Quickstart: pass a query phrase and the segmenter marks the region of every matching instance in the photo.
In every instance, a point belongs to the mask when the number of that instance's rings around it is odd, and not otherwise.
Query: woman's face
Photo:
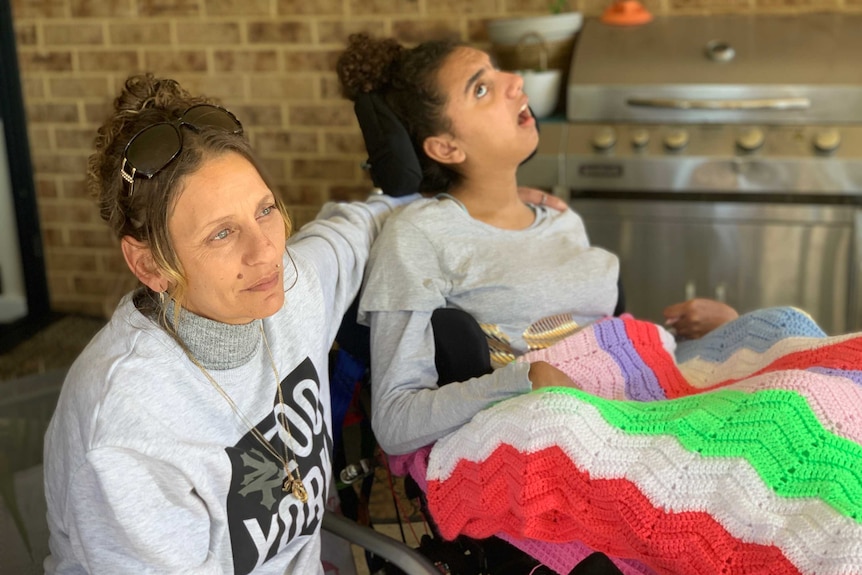
[[[527,109],[528,99],[523,92],[523,79],[518,75],[502,71],[495,67],[487,53],[468,47],[460,47],[449,55],[438,73],[438,81],[443,92],[447,97],[445,112],[451,123],[452,135],[464,152],[466,162],[481,163],[501,167],[511,163],[517,166],[534,151],[538,144],[538,134],[535,120]]]
[[[273,194],[252,164],[239,154],[229,152],[205,160],[196,172],[184,178],[183,188],[168,219],[168,229],[187,282],[187,288],[183,303],[184,307],[203,317],[230,324],[242,324],[272,315],[282,307],[284,300],[282,257],[286,242],[284,222],[276,207]]]

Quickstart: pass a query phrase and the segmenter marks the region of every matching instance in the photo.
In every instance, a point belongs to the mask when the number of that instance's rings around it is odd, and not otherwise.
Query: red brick
[[[280,187],[278,191],[280,196],[286,203],[293,204],[309,204],[318,206],[323,204],[325,200],[325,192],[322,185],[318,184],[298,184],[290,183]]]
[[[57,198],[59,194],[55,179],[53,178],[42,177],[41,175],[37,175],[34,182],[36,195],[40,202],[45,199]]]
[[[207,15],[212,16],[273,16],[272,5],[271,0],[203,0]]]
[[[311,26],[308,22],[296,21],[283,21],[281,22],[252,22],[248,24],[247,31],[248,41],[253,44],[268,43],[272,43],[281,45],[286,44],[310,44],[312,41]]]
[[[366,154],[366,149],[362,134],[357,131],[346,133],[330,132],[325,134],[325,143],[324,152],[328,154]]]
[[[503,0],[504,8],[503,12],[509,14],[532,14],[541,15],[550,13],[550,5],[556,0]],[[569,0],[568,2],[571,6],[567,9],[576,9],[577,5],[571,5],[572,3],[576,4],[578,0]]]
[[[71,223],[80,224],[97,224],[100,220],[97,209],[93,202],[85,200],[46,200],[41,202],[39,206],[40,214],[40,218],[47,223],[67,224]]]
[[[344,100],[344,96],[342,90],[340,82],[335,74],[330,74],[321,77],[320,79],[321,99],[326,100]]]
[[[79,119],[77,105],[72,103],[67,104],[33,103],[26,106],[28,119],[29,123],[38,123],[42,122],[49,123],[77,123]]]
[[[304,71],[309,71],[330,72],[334,70],[337,60],[341,53],[341,49],[337,50],[305,51],[284,51],[283,55],[284,61],[285,71],[289,72]]]
[[[93,130],[88,128],[56,128],[55,133],[56,149],[82,149],[89,150],[94,149],[94,139],[97,133]]]
[[[345,101],[345,104],[309,105],[291,105],[289,113],[289,124],[292,126],[306,126],[310,127],[331,126],[353,126],[355,121],[355,117],[351,103]]]
[[[86,228],[76,228],[70,227],[67,230],[69,245],[71,246],[105,248],[111,247],[117,248],[119,243],[115,240],[107,226],[96,229],[92,227]]]
[[[232,101],[240,101],[245,99],[245,89],[243,79],[232,75],[221,75],[215,76],[195,74],[196,75],[172,74],[173,78],[177,80],[184,88],[193,94],[204,95],[219,100],[226,108],[233,109]]]
[[[107,99],[98,103],[84,103],[84,109],[85,123],[95,126],[101,126],[108,118],[112,113],[113,108],[111,102]]]
[[[135,0],[70,0],[71,13],[73,17],[80,18],[102,17],[109,18],[122,18],[129,19],[138,17],[134,6]],[[137,23],[132,24],[127,23],[127,28],[133,28]]]
[[[279,131],[257,132],[254,139],[255,149],[262,154],[291,153],[298,153],[316,152],[319,150],[317,133],[311,132],[302,132],[295,130],[288,131]]]
[[[48,78],[48,84],[52,98],[67,98],[82,99],[105,98],[113,97],[114,93],[108,81],[104,76],[94,77],[52,77]]]
[[[362,201],[369,197],[372,187],[369,183],[368,185],[356,185],[350,186],[344,185],[334,186],[330,187],[329,194],[330,200],[335,201],[347,202],[352,201]]]
[[[178,72],[203,72],[207,71],[207,58],[205,50],[166,50],[162,51],[147,51],[144,55],[145,69],[154,71],[158,74],[168,74]]]
[[[359,170],[359,162],[349,160],[330,158],[319,157],[312,159],[296,159],[292,161],[292,170],[294,178],[305,179],[312,179],[328,181],[352,180],[356,177]]]
[[[434,0],[426,5],[428,14],[436,15],[443,14],[449,15],[470,14],[494,14],[496,11],[497,0],[472,0],[468,2],[461,0]],[[540,0],[546,9],[551,0]]]
[[[86,170],[88,154],[54,154],[46,153],[35,150],[32,156],[33,169],[41,175],[56,174],[85,174]]]
[[[282,125],[282,112],[280,104],[272,105],[233,105],[229,108],[238,118],[245,128],[250,128],[256,126],[260,126],[269,128]]]
[[[260,155],[258,159],[262,166],[263,171],[265,172],[264,176],[271,185],[277,186],[284,182],[288,179],[286,163],[283,155],[275,157],[267,157]]]
[[[343,0],[317,0],[313,2],[306,0],[278,0],[278,14],[286,16],[301,15],[331,15],[344,13],[344,4]]]
[[[36,124],[28,126],[28,138],[31,151],[32,150],[47,150],[52,147],[49,128],[44,126],[37,126]]]
[[[56,271],[69,271],[94,272],[99,270],[98,257],[92,253],[81,253],[80,250],[65,248],[55,248],[50,250],[46,250],[46,265]]]
[[[125,50],[111,50],[107,51],[81,51],[78,57],[81,71],[110,71],[126,73],[130,73],[140,69],[138,55],[137,51]]]
[[[401,42],[409,44],[432,40],[447,39],[457,41],[462,39],[461,29],[458,21],[444,18],[433,20],[427,18],[419,20],[400,20],[393,22],[393,36]]]
[[[403,15],[408,14],[419,15],[419,4],[417,0],[349,0],[350,13],[356,15],[379,14],[394,14]]]
[[[19,47],[24,46],[35,45],[37,42],[37,34],[36,25],[32,23],[15,23],[14,27],[16,42]]]
[[[98,214],[98,207],[86,188],[85,177],[85,173],[77,177],[65,177],[59,179],[61,195],[64,199],[70,199],[87,200],[91,207],[94,214]]]
[[[123,45],[170,45],[171,37],[170,25],[167,21],[163,22],[143,22],[135,22],[135,26],[129,26],[126,22],[111,23],[109,26],[109,36],[112,44]]]
[[[20,67],[22,73],[33,72],[66,72],[72,70],[72,53],[67,51],[35,51],[28,49],[22,49],[18,51],[18,56]]]
[[[104,40],[103,29],[101,25],[97,24],[75,23],[77,24],[45,24],[43,27],[43,36],[45,44],[49,46],[54,45],[98,45],[103,44]]]
[[[275,76],[269,74],[265,76],[256,76],[250,79],[249,83],[251,100],[265,100],[290,101],[313,100],[315,95],[314,83],[316,79],[315,75],[308,74],[304,75],[296,74]]]
[[[177,31],[177,37],[182,44],[227,45],[236,45],[240,40],[240,31],[239,24],[234,22],[212,22],[214,21],[190,22],[181,21],[176,23]]]
[[[258,50],[254,51],[248,50],[217,50],[214,54],[214,58],[215,70],[219,72],[234,71],[246,73],[257,72],[270,72],[278,70],[278,53],[274,50]]]
[[[138,0],[139,12],[139,16],[197,16],[201,15],[201,7],[200,0]]]
[[[68,16],[66,9],[66,4],[65,0],[13,0],[11,4],[13,20],[48,18],[63,18]]]
[[[41,99],[45,97],[45,92],[43,78],[39,76],[32,77],[26,76],[21,78],[22,90],[25,100],[31,101],[37,99]]]
[[[336,43],[340,45],[345,45],[347,38],[350,34],[364,32],[370,35],[378,37],[384,36],[386,32],[386,24],[378,19],[372,20],[343,20],[321,21],[317,23],[319,43],[324,44],[329,44]]]

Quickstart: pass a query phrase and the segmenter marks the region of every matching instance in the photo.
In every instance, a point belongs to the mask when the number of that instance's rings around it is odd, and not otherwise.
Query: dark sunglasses
[[[186,126],[198,132],[205,128],[217,128],[233,134],[241,134],[243,130],[241,123],[231,112],[219,106],[208,104],[199,104],[188,107],[176,121],[155,123],[143,129],[133,136],[125,147],[121,169],[121,176],[129,185],[128,196],[133,196],[134,180],[137,177],[151,178],[171,162],[182,151],[183,139],[180,127]]]

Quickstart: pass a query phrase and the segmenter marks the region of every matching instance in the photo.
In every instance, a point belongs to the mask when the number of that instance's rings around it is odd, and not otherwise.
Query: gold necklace
[[[282,483],[283,492],[291,494],[300,501],[304,503],[308,501],[308,494],[301,477],[299,465],[293,450],[289,449],[288,442],[283,442],[284,448],[284,456],[280,455],[274,447],[240,410],[232,399],[193,355],[190,351],[186,350],[189,358],[200,370],[213,386],[228,403],[234,412],[250,430],[253,435],[263,447],[281,463],[285,473],[285,477]],[[289,443],[293,443],[289,425],[285,413],[283,394],[281,382],[268,341],[265,334],[261,320],[259,325],[262,338],[268,354],[276,382],[280,407],[279,421],[287,432]],[[296,475],[291,472],[289,464],[291,458],[295,467]]]

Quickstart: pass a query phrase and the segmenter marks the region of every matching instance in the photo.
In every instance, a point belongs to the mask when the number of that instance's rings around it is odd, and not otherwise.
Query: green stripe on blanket
[[[770,488],[783,497],[794,498],[814,497],[822,499],[843,514],[862,524],[862,471],[857,463],[862,460],[862,446],[832,433],[823,427],[802,396],[787,390],[764,390],[751,393],[726,389],[666,401],[642,402],[603,399],[573,388],[553,388],[539,391],[573,395],[584,402],[595,406],[609,424],[629,434],[675,436],[684,448],[708,457],[742,458],[748,461]]]

